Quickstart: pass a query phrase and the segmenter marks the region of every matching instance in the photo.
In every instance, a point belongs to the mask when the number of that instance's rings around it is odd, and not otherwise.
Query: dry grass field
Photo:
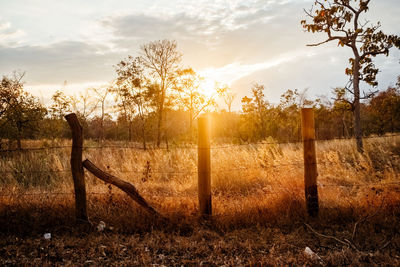
[[[0,265],[126,265],[130,266],[151,265],[179,266],[216,265],[234,266],[249,265],[366,265],[400,265],[400,137],[366,138],[364,155],[357,153],[352,140],[317,141],[318,179],[320,209],[319,218],[309,218],[305,212],[302,143],[283,144],[231,145],[214,145],[211,151],[212,168],[213,217],[207,219],[199,218],[197,195],[197,148],[175,148],[144,151],[132,148],[116,148],[117,143],[105,143],[102,149],[88,148],[84,150],[84,156],[103,169],[134,184],[151,205],[170,220],[166,222],[151,216],[117,188],[109,186],[86,172],[90,225],[74,223],[74,199],[69,165],[70,149],[64,148],[16,152],[2,152],[0,160]],[[59,141],[55,144],[48,141],[26,141],[24,145],[29,147],[68,146],[68,141]],[[303,252],[307,246],[319,255],[320,259],[309,257]],[[106,226],[104,231],[97,231],[96,226],[103,220]],[[43,233],[51,233],[52,237],[49,241],[43,238]],[[93,147],[98,144],[88,141],[84,146]]]

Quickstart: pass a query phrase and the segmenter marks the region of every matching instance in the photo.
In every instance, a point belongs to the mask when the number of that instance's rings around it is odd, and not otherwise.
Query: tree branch
[[[380,54],[384,54],[387,53],[388,49],[389,48],[385,48],[383,49],[378,51],[374,51],[364,52],[360,57],[360,59],[363,59],[368,56],[375,56]]]

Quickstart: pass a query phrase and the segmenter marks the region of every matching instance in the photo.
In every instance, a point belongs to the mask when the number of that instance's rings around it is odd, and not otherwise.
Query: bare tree
[[[104,124],[105,108],[107,97],[108,97],[111,90],[109,85],[103,85],[105,86],[95,87],[90,89],[95,93],[98,103],[96,106],[99,104],[100,104],[101,110],[101,122],[100,128],[101,126],[100,136],[100,140],[103,141],[104,141]]]
[[[232,92],[231,88],[226,84],[222,85],[217,84],[216,89],[220,97],[222,97],[222,98],[228,109],[228,112],[231,113],[231,109],[233,102],[236,97],[236,93]]]
[[[354,57],[349,59],[350,67],[346,69],[345,74],[350,76],[349,85],[345,87],[353,96],[355,100],[352,101],[356,142],[358,151],[363,152],[362,131],[360,113],[360,99],[365,99],[370,97],[374,94],[365,94],[363,98],[360,95],[360,81],[364,81],[372,86],[377,86],[376,76],[378,71],[371,59],[380,54],[388,56],[390,48],[394,46],[400,48],[400,38],[395,35],[386,35],[379,29],[381,25],[379,22],[375,25],[370,24],[369,21],[361,22],[360,19],[361,14],[368,11],[370,0],[340,0],[320,1],[316,0],[310,11],[304,11],[311,21],[304,20],[300,21],[304,29],[309,32],[321,32],[326,33],[327,39],[319,43],[311,44],[307,46],[316,46],[333,41],[337,41],[339,45],[349,47],[353,53]],[[352,89],[348,88],[352,85]]]
[[[77,113],[82,119],[86,121],[91,114],[96,110],[97,106],[97,104],[90,91],[92,90],[88,89],[85,89],[83,93],[82,92],[77,96],[71,96],[69,97],[71,105],[73,111]]]
[[[177,50],[177,45],[176,41],[166,40],[150,42],[141,46],[141,60],[143,61],[144,65],[158,81],[159,85],[159,94],[156,94],[157,98],[157,111],[158,115],[157,134],[157,146],[160,147],[161,133],[163,128],[164,106],[168,91],[171,87],[175,73],[181,60],[181,54]]]

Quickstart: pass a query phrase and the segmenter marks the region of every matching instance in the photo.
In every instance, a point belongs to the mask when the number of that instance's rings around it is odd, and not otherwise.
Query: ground
[[[209,218],[202,218],[189,210],[168,214],[168,222],[148,214],[126,196],[120,195],[114,196],[112,205],[109,204],[109,195],[92,197],[89,208],[90,224],[74,221],[73,199],[64,197],[59,203],[51,200],[51,208],[36,200],[26,209],[11,210],[9,206],[6,212],[3,208],[0,224],[4,226],[0,240],[0,265],[109,265],[148,266],[153,264],[169,266],[174,265],[194,266],[201,265],[218,266],[275,265],[365,265],[400,265],[400,238],[398,229],[400,214],[400,197],[382,204],[382,200],[390,195],[379,196],[378,200],[363,214],[350,208],[339,207],[335,210],[327,207],[321,202],[320,218],[311,218],[307,216],[304,206],[301,202],[287,199],[281,215],[278,210],[258,207],[249,208],[248,212],[216,215]],[[307,246],[321,258],[319,259],[307,256],[304,251]],[[98,231],[96,226],[103,220],[106,226],[103,231]],[[51,240],[46,240],[43,234],[51,232]],[[232,198],[232,204],[240,200]],[[216,201],[224,200],[220,196]],[[185,199],[189,203],[195,200]]]

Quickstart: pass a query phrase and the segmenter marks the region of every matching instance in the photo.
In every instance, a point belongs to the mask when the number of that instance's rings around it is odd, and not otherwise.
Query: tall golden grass
[[[285,144],[274,144],[270,142],[266,144],[232,145],[216,145],[211,148],[213,194],[232,195],[237,194],[244,195],[256,192],[271,192],[285,188],[290,191],[303,188],[303,159],[301,143]],[[85,143],[84,156],[103,169],[133,183],[144,191],[152,191],[154,195],[189,196],[196,194],[197,180],[197,147],[146,150],[128,148],[123,144],[108,142],[102,144],[103,148],[90,140]],[[340,186],[351,188],[374,186],[379,186],[383,183],[397,182],[400,169],[400,137],[366,138],[364,155],[357,153],[352,140],[317,141],[318,181],[320,188]],[[36,188],[50,190],[70,190],[72,186],[69,162],[70,154],[69,141],[64,140],[51,144],[60,148],[42,150],[6,152],[0,152],[0,167],[2,174],[0,181],[3,190]],[[89,191],[104,191],[105,187],[88,173],[87,184]],[[49,145],[47,141],[25,141],[28,147],[45,147]]]
[[[268,144],[233,145],[214,145],[211,150],[212,168],[212,186],[214,210],[215,215],[238,214],[246,214],[255,210],[273,210],[276,204],[275,210],[285,212],[281,206],[290,198],[292,205],[298,205],[294,209],[301,208],[304,197],[302,143],[286,144],[274,144],[268,141]],[[397,199],[396,193],[400,186],[399,176],[400,170],[400,137],[384,137],[378,138],[366,139],[364,155],[358,153],[352,140],[317,141],[318,182],[321,207],[357,207],[361,209],[370,203],[369,198],[378,199],[384,194],[395,194]],[[195,215],[197,207],[197,148],[179,148],[147,150],[124,148],[123,144],[103,143],[104,148],[92,148],[99,145],[89,141],[85,145],[84,156],[103,169],[134,184],[142,194],[152,202],[163,213],[173,213],[188,212]],[[72,178],[69,169],[70,150],[68,141],[60,141],[54,144],[62,148],[52,149],[2,153],[0,160],[0,168],[3,172],[0,179],[1,189],[0,194],[11,197],[17,195],[20,200],[21,195],[35,193],[48,197],[61,193],[61,197],[73,192]],[[87,194],[112,194],[118,192],[86,172]],[[27,142],[30,147],[46,147],[47,141]]]

